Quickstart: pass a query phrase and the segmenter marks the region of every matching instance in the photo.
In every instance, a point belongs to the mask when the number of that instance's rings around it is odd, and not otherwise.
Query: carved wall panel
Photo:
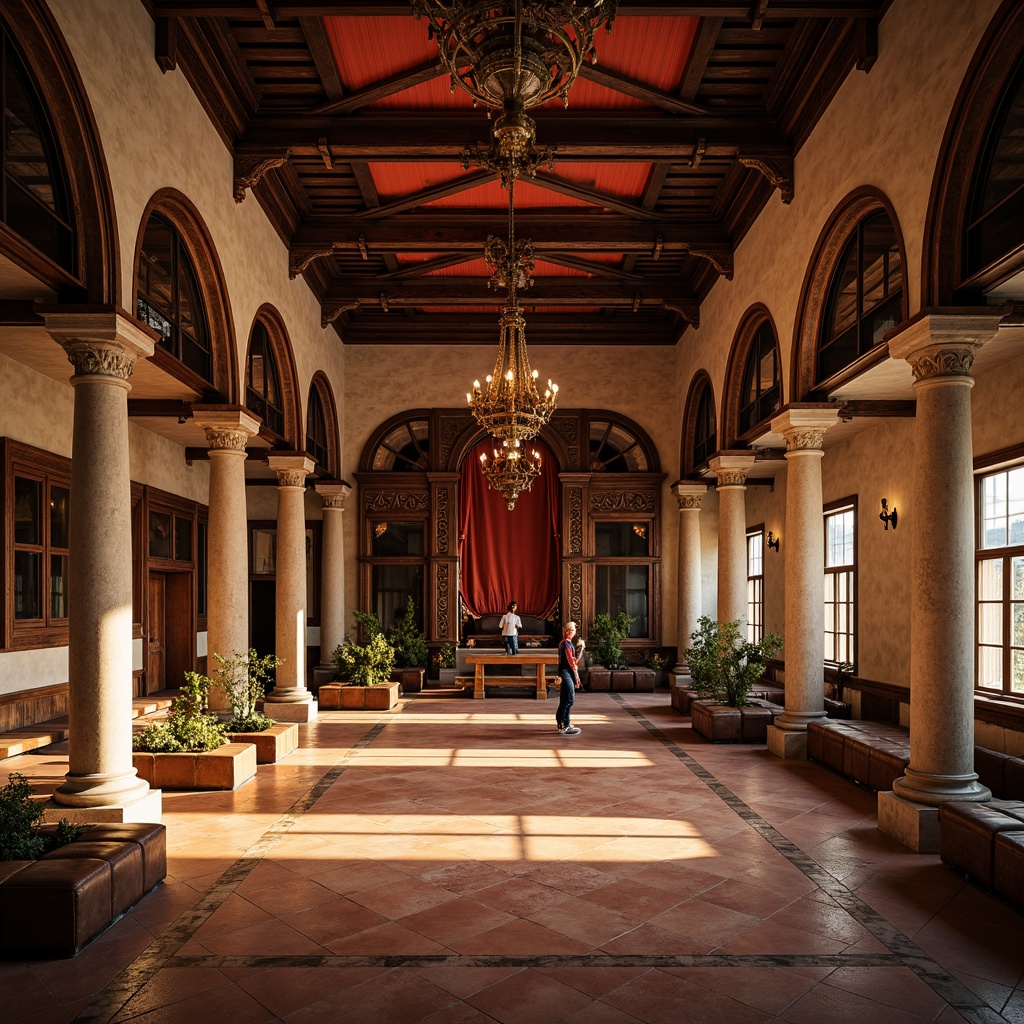
[[[590,497],[590,509],[592,513],[626,512],[631,513],[651,513],[655,511],[657,502],[656,496],[653,492],[628,490],[592,491]]]
[[[430,500],[427,493],[392,490],[376,490],[366,489],[364,493],[364,508],[367,513],[379,513],[392,511],[412,513],[424,513],[429,510]]]

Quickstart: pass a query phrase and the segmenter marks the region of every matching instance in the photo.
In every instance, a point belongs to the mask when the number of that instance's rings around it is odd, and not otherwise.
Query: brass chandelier
[[[511,512],[521,491],[528,490],[541,470],[540,454],[524,444],[536,436],[555,411],[558,388],[550,379],[542,396],[537,387],[538,373],[530,368],[523,316],[516,293],[533,285],[534,254],[530,240],[515,241],[515,185],[517,178],[534,176],[539,166],[552,163],[554,150],[535,150],[535,124],[525,111],[557,96],[567,105],[569,90],[585,60],[594,61],[594,32],[603,23],[610,29],[618,0],[411,0],[415,14],[429,21],[429,34],[437,40],[441,59],[450,74],[452,92],[459,86],[488,107],[502,110],[493,127],[490,149],[468,148],[463,152],[463,166],[481,165],[499,173],[508,194],[508,242],[488,235],[483,256],[493,272],[489,284],[506,290],[507,296],[499,322],[499,345],[494,369],[482,387],[478,379],[466,397],[473,416],[494,441],[493,458],[481,455],[481,469],[490,486],[502,493]]]

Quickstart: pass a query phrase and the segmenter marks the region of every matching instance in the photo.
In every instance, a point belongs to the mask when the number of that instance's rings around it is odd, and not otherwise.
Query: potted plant
[[[399,683],[391,679],[395,656],[395,649],[377,625],[365,644],[359,644],[349,638],[336,648],[332,655],[341,685],[327,684],[321,687],[320,701],[322,708],[339,707],[343,709],[389,710],[397,704]],[[367,613],[356,612],[356,618],[365,620]]]
[[[234,652],[230,658],[214,652],[213,656],[218,666],[208,683],[225,691],[233,717],[223,725],[230,742],[253,742],[257,749],[257,764],[275,763],[298,747],[299,732],[297,723],[276,722],[257,709],[258,702],[265,696],[272,673],[283,661],[273,654],[261,655],[251,647],[247,652]]]
[[[685,653],[698,698],[691,706],[694,730],[713,740],[764,740],[766,726],[771,723],[772,713],[769,709],[749,703],[748,697],[751,687],[762,677],[768,661],[782,646],[782,639],[776,634],[767,634],[755,644],[742,637],[738,620],[719,622],[705,616],[700,618],[698,628],[691,636],[691,645]]]
[[[590,690],[633,689],[633,673],[629,671],[628,686],[621,643],[629,634],[634,618],[623,611],[614,617],[602,612],[595,616],[587,638],[586,655],[590,666],[587,670],[587,685]]]
[[[456,671],[456,649],[454,644],[449,642],[442,645],[438,654],[439,680],[443,685],[454,686]]]
[[[386,634],[395,651],[395,662],[394,675],[397,681],[401,683],[403,692],[419,692],[422,687],[429,652],[424,635],[416,626],[416,611],[413,599],[409,597],[403,614]]]
[[[133,764],[139,775],[157,789],[233,789],[255,775],[257,762],[256,747],[251,743],[228,742],[225,726],[208,708],[209,691],[213,682],[206,676],[194,671],[187,671],[180,695],[175,698],[165,719],[147,726],[133,736]]]
[[[32,788],[26,776],[16,772],[8,774],[8,784],[0,789],[0,861],[35,861],[50,851],[71,843],[91,826],[68,822],[68,818],[61,818],[54,828],[44,831],[40,829],[40,823],[45,811],[44,802],[32,798]]]

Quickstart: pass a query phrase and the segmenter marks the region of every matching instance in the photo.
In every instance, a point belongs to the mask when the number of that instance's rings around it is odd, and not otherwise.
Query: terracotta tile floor
[[[143,1024],[285,1022],[576,1024],[751,1022],[911,1024],[926,1021],[1024,1021],[1024,918],[951,874],[936,857],[915,855],[876,831],[875,798],[814,764],[779,761],[761,747],[705,744],[669,706],[666,694],[584,694],[575,707],[580,736],[560,737],[553,726],[554,703],[502,696],[478,702],[418,695],[390,714],[327,712],[304,731],[302,748],[233,794],[163,794],[169,857],[168,881],[71,961],[0,962],[0,1022],[135,1021]],[[66,771],[66,745],[3,762],[51,789]]]

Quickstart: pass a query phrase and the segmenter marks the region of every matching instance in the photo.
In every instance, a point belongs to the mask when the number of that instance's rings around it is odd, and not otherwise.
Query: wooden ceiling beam
[[[481,258],[481,252],[479,247],[473,249],[427,260],[411,265],[407,264],[402,266],[397,270],[386,274],[377,275],[376,280],[383,283],[394,280],[402,280],[421,277],[429,274],[433,271],[468,262]]]
[[[571,180],[549,172],[538,172],[530,181],[538,187],[584,201],[600,208],[605,209],[637,219],[651,221],[659,219],[657,214],[622,197],[585,186]]]
[[[331,114],[349,113],[383,98],[432,80],[444,74],[444,66],[437,60],[433,60],[414,68],[401,72],[378,81],[368,87],[320,106],[309,111],[310,116],[320,116]]]
[[[629,111],[626,115],[569,110],[552,117],[543,112],[535,112],[538,144],[557,146],[556,159],[612,159],[653,161],[690,159],[696,146],[703,140],[703,160],[730,159],[741,153],[750,156],[792,156],[793,149],[770,118],[754,115],[672,116],[661,112]],[[233,149],[239,157],[260,158],[285,154],[321,159],[320,142],[324,138],[336,162],[356,160],[405,161],[460,161],[467,144],[487,136],[487,122],[476,112],[422,110],[414,113],[379,111],[372,117],[311,117],[297,111],[284,117],[279,113],[254,116]]]
[[[408,15],[411,11],[407,0],[276,0],[273,7],[276,20],[307,17],[366,17]],[[751,11],[751,0],[704,0],[700,2],[681,2],[677,0],[618,0],[618,16],[673,17],[714,17],[748,19]],[[861,18],[878,16],[879,3],[868,0],[773,0],[766,14],[766,21],[808,18]],[[150,6],[157,17],[231,18],[248,17],[254,20],[261,19],[256,0],[151,0]]]
[[[595,65],[585,64],[581,67],[579,77],[590,81],[623,94],[676,114],[694,114],[703,115],[707,114],[706,109],[654,88],[647,84],[617,72]]]
[[[355,215],[358,219],[373,220],[388,217],[420,206],[426,203],[450,196],[496,180],[499,176],[493,171],[478,171],[428,187]]]

